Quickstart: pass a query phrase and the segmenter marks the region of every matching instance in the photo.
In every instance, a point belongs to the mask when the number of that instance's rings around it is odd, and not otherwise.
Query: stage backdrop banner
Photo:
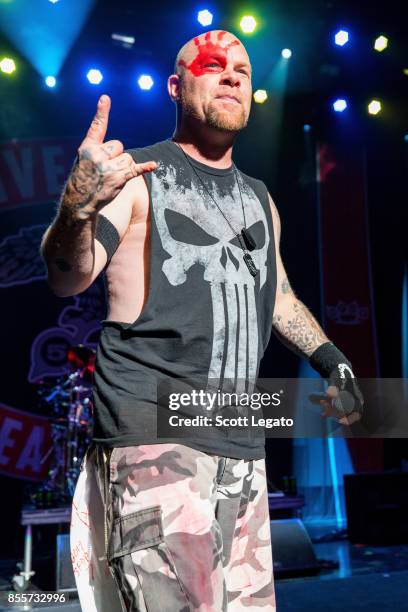
[[[368,217],[366,205],[365,160],[364,152],[360,147],[344,148],[320,142],[317,153],[317,178],[319,190],[319,208],[321,263],[323,302],[322,312],[326,334],[345,354],[353,364],[353,370],[357,378],[374,378],[379,376],[377,338],[370,262]],[[383,440],[348,440],[355,470],[381,470],[383,466]]]
[[[28,413],[0,404],[0,471],[3,475],[35,481],[41,481],[45,478],[48,468],[47,456],[52,445],[50,421],[46,418]]]
[[[0,208],[9,208],[17,206],[47,202],[59,196],[63,184],[67,177],[75,156],[76,142],[70,139],[64,140],[48,140],[43,139],[33,140],[15,140],[1,143],[0,148]]]
[[[50,427],[45,415],[52,417],[54,406],[50,401],[46,406],[42,399],[44,390],[51,392],[55,385],[62,383],[73,370],[67,356],[70,348],[79,345],[95,348],[99,335],[100,321],[105,316],[105,300],[103,283],[100,279],[86,291],[74,297],[59,298],[53,294],[47,283],[46,269],[39,252],[42,236],[54,217],[58,200],[75,158],[78,139],[15,139],[0,143],[0,304],[2,349],[0,374],[0,473],[13,477],[42,481],[47,475],[47,462],[42,460],[51,448]],[[50,452],[50,460],[56,459]]]

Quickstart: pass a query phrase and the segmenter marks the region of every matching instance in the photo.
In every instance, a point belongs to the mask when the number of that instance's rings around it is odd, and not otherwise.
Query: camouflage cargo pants
[[[275,603],[271,543],[264,460],[241,460],[209,455],[180,444],[154,444],[105,450],[101,446],[91,445],[84,460],[74,496],[71,529],[71,554],[81,605],[84,612],[114,612],[119,611],[168,612],[275,611]]]

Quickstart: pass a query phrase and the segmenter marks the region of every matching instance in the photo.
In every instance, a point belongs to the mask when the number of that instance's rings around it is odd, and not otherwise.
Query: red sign
[[[69,174],[75,158],[78,142],[73,140],[20,140],[15,139],[0,144],[0,209],[9,208],[22,205],[49,202],[59,196],[64,182]]]
[[[28,413],[0,404],[0,473],[7,476],[37,481],[41,481],[46,477],[48,469],[48,461],[44,460],[52,444],[50,421],[46,418]]]

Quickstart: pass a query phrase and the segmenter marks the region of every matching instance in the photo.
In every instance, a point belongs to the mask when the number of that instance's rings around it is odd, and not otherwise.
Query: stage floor
[[[367,610],[371,612],[383,612],[388,611],[408,612],[408,545],[394,546],[372,546],[351,544],[346,538],[327,542],[313,543],[313,548],[318,559],[336,560],[339,565],[338,569],[330,570],[322,570],[317,576],[276,579],[277,612],[299,611],[308,612],[313,609],[315,612]],[[306,528],[312,540],[333,530],[335,525],[328,524],[306,524]],[[2,588],[6,588],[15,567],[15,561],[0,561],[0,577],[4,580]],[[46,607],[47,612],[61,611],[80,612],[79,603],[74,602]],[[0,611],[18,610],[5,602],[5,592],[0,592]]]
[[[372,612],[408,612],[408,545],[382,546],[351,544],[346,538],[332,541],[313,543],[313,548],[318,559],[336,560],[339,565],[337,569],[323,570],[316,576],[277,579],[275,583],[276,589],[277,612],[338,612],[351,612],[365,610]],[[304,523],[312,540],[320,536],[328,534],[335,529],[335,525],[328,523]]]

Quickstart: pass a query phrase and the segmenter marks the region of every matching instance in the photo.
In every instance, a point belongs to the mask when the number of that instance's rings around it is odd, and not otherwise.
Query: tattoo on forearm
[[[289,316],[285,317],[280,314],[276,314],[273,318],[273,322],[274,330],[283,343],[285,344],[295,352],[303,356],[310,356],[320,345],[328,340],[320,326],[316,320],[307,308],[302,302],[295,300]]]
[[[63,207],[47,232],[47,235],[41,246],[42,255],[47,263],[51,277],[54,277],[62,272],[67,280],[69,274],[75,271],[75,276],[81,274],[84,268],[84,265],[92,267],[93,256],[92,243],[96,219],[95,217],[91,217],[87,220],[82,220],[75,217],[67,207]]]

